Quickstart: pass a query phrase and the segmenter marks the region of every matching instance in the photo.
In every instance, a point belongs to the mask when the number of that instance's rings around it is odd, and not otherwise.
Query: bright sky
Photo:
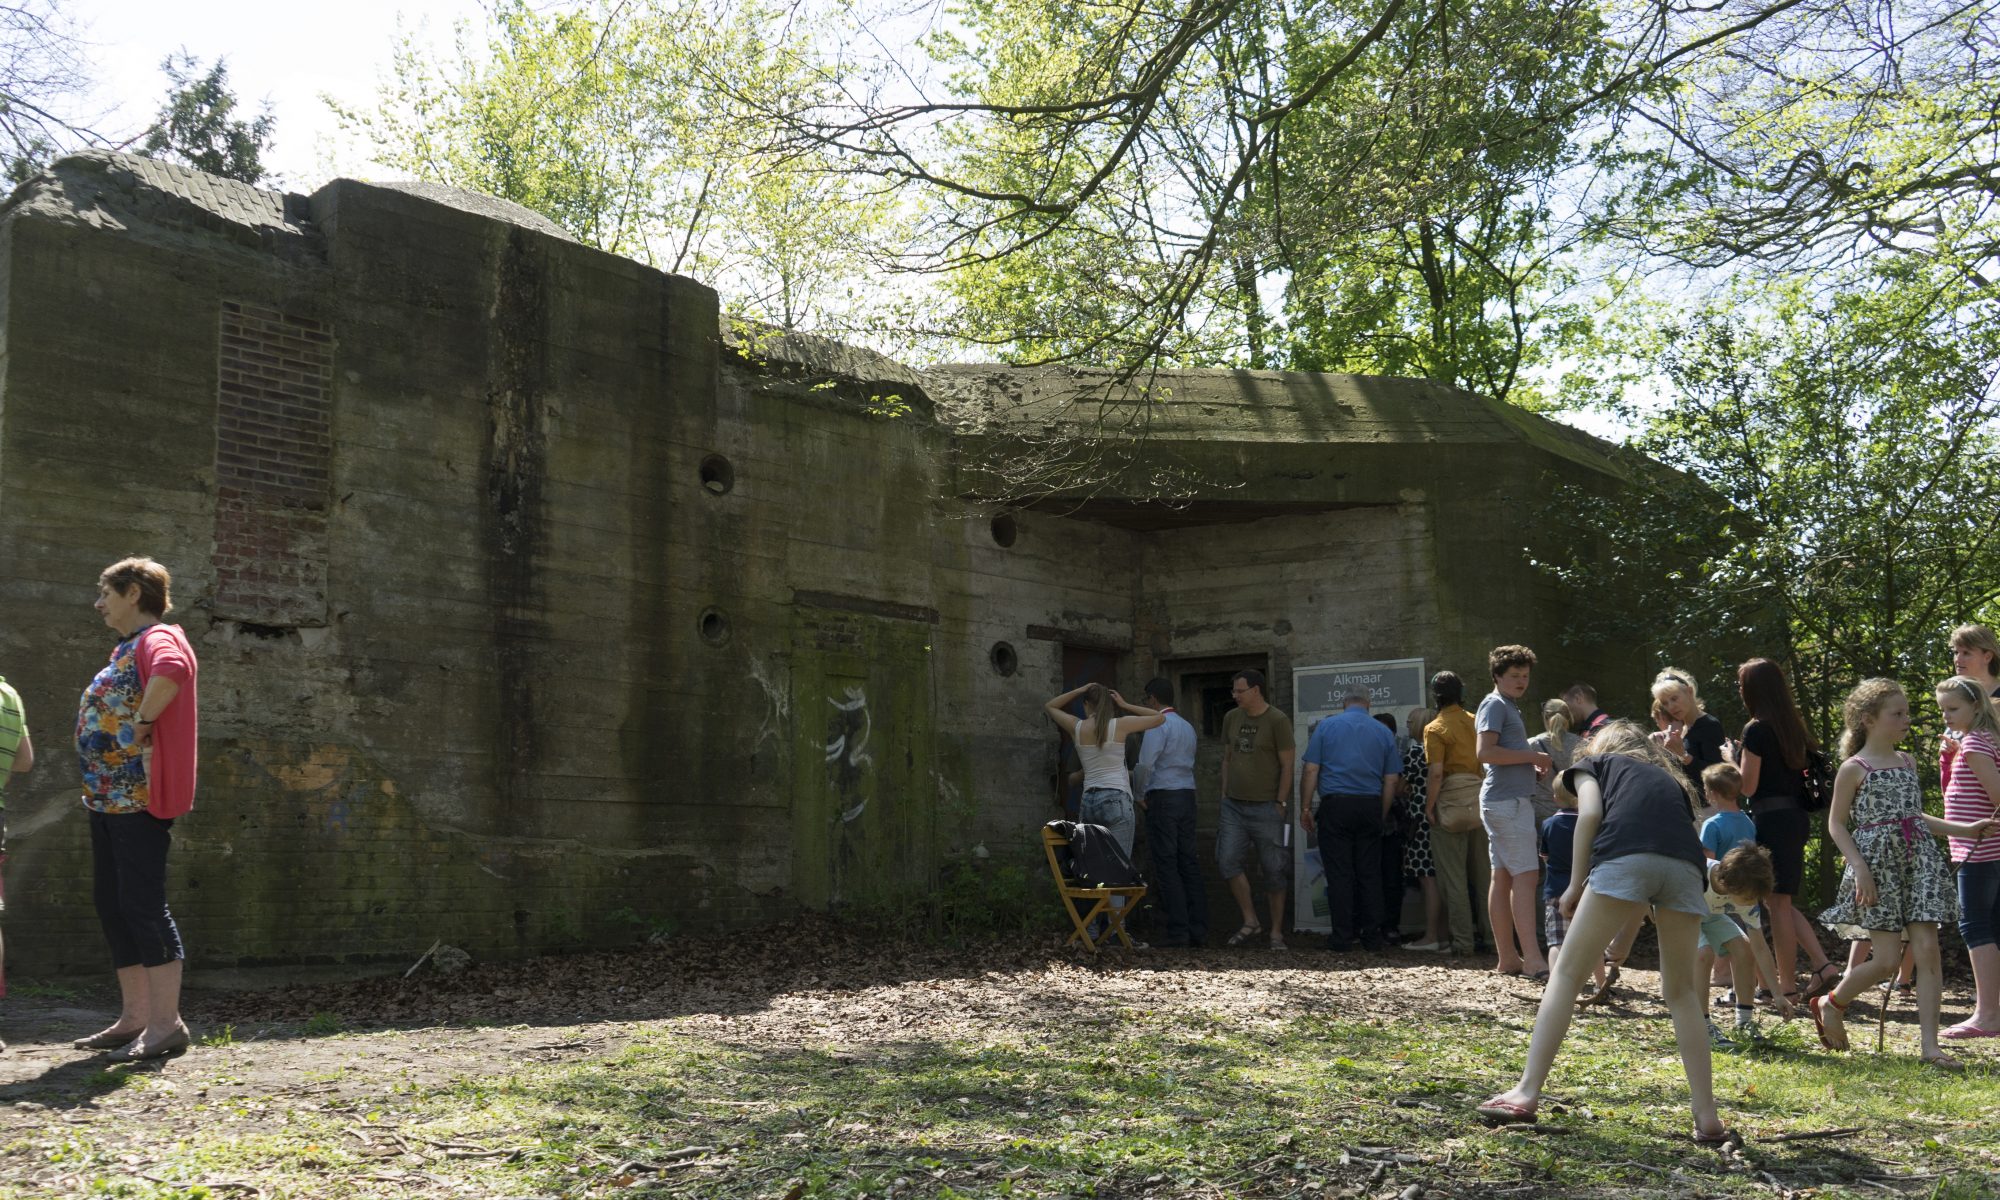
[[[219,0],[162,3],[158,0],[70,0],[63,6],[77,20],[92,45],[93,68],[102,91],[100,106],[118,110],[103,126],[107,132],[139,130],[153,117],[168,87],[159,63],[183,48],[209,63],[226,56],[232,85],[240,101],[254,109],[267,99],[277,117],[274,145],[266,162],[282,187],[308,191],[336,173],[370,175],[365,158],[335,145],[336,122],[320,97],[326,92],[356,106],[371,103],[398,36],[398,19],[436,45],[449,46],[455,20],[482,18],[478,0],[344,0],[338,6]]]

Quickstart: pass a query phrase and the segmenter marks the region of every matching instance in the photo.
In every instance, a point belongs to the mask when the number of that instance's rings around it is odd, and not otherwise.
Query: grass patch
[[[1130,1009],[1083,1013],[1044,1038],[1001,1026],[958,1039],[776,1047],[718,1042],[654,1025],[613,1056],[291,1109],[198,1101],[181,1115],[200,1135],[175,1144],[143,1172],[157,1180],[252,1182],[271,1198],[339,1195],[744,1196],[1271,1196],[1479,1196],[1773,1196],[1773,1184],[1822,1196],[1901,1194],[1939,1199],[2000,1196],[2000,1088],[1990,1067],[1952,1078],[1896,1055],[1836,1057],[1806,1050],[1795,1023],[1754,1054],[1715,1056],[1716,1087],[1728,1120],[1751,1139],[1741,1157],[1720,1156],[1689,1146],[1684,1086],[1664,1019],[1580,1019],[1558,1064],[1540,1131],[1486,1131],[1470,1117],[1469,1104],[1510,1083],[1525,1051],[1528,1013],[1516,1019],[1411,1011],[1398,1020],[1344,1020],[1337,1014],[1244,1015]],[[77,1182],[104,1195],[187,1195],[133,1179],[113,1151],[75,1130],[52,1128],[32,1152],[75,1168]],[[1860,1133],[1777,1143],[1772,1135],[1860,1126]],[[31,1195],[0,1182],[0,1197]]]

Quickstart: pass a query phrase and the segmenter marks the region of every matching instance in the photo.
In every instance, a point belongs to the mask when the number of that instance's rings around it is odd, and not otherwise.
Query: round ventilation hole
[[[727,617],[719,610],[711,608],[703,611],[698,620],[699,633],[703,640],[714,646],[721,646],[728,642],[730,635],[730,625]]]
[[[728,459],[719,455],[710,455],[702,460],[700,467],[700,476],[703,488],[712,494],[721,495],[732,491],[734,480],[732,465]]]
[[[1007,677],[1015,674],[1019,665],[1017,652],[1009,643],[1002,641],[992,645],[989,658],[992,668],[1000,676]]]
[[[1010,513],[1005,513],[991,519],[990,530],[993,541],[999,546],[1005,548],[1014,545],[1018,535],[1017,519]]]

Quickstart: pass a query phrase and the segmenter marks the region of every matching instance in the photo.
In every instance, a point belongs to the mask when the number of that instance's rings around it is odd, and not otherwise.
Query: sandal
[[[1840,1044],[1836,1045],[1828,1031],[1825,1021],[1824,1007],[1830,1005],[1837,1011],[1844,1011],[1847,1005],[1841,1003],[1829,993],[1813,996],[1806,1002],[1808,1010],[1813,1020],[1820,1040],[1826,1049],[1834,1051],[1844,1051],[1849,1049],[1844,1029]]]
[[[1594,991],[1578,1001],[1579,1006],[1605,1004],[1609,1002],[1620,973],[1618,964],[1607,955],[1603,961],[1606,969],[1604,981],[1596,987]]]
[[[1538,1117],[1535,1108],[1499,1097],[1495,1097],[1477,1106],[1475,1111],[1491,1125],[1523,1124],[1532,1125],[1537,1123]]]
[[[1922,1056],[1921,1061],[1937,1069],[1952,1073],[1958,1073],[1965,1070],[1964,1063],[1948,1054],[1941,1053]]]
[[[1841,977],[1841,969],[1830,960],[1812,972],[1813,983],[1804,992],[1804,999],[1809,1001],[1815,997],[1831,991],[1838,983]],[[1830,980],[1825,974],[1833,970],[1834,974]]]
[[[1250,925],[1246,924],[1240,928],[1226,939],[1226,945],[1234,947],[1246,944],[1263,933],[1262,925]]]

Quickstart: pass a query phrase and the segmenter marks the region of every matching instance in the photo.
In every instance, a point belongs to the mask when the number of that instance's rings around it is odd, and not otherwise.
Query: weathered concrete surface
[[[1061,686],[1065,644],[1109,655],[1130,690],[1162,666],[1266,660],[1285,705],[1291,665],[1419,655],[1479,680],[1487,645],[1525,639],[1544,653],[1544,678],[1590,674],[1612,691],[1637,688],[1590,647],[1565,644],[1565,605],[1524,562],[1556,475],[1618,487],[1627,467],[1594,440],[1473,396],[1408,381],[1227,372],[1175,374],[1143,411],[1150,434],[1127,471],[1189,465],[1207,482],[1180,507],[1121,502],[1121,485],[1014,514],[1011,545],[995,537],[978,464],[1016,430],[1076,423],[1092,377],[984,366],[922,373],[837,343],[720,327],[713,291],[573,243],[537,217],[486,198],[339,180],[310,197],[278,195],[119,155],[67,159],[0,208],[0,669],[24,691],[43,755],[10,795],[9,950],[20,974],[94,968],[100,960],[67,735],[77,692],[101,663],[109,637],[89,607],[96,571],[124,553],[152,553],[175,570],[178,612],[204,663],[203,763],[197,811],[177,827],[175,902],[197,964],[412,960],[437,937],[486,957],[623,941],[658,928],[726,928],[780,920],[804,907],[896,902],[974,846],[1017,857],[1049,810],[1057,747],[1038,705]]]

